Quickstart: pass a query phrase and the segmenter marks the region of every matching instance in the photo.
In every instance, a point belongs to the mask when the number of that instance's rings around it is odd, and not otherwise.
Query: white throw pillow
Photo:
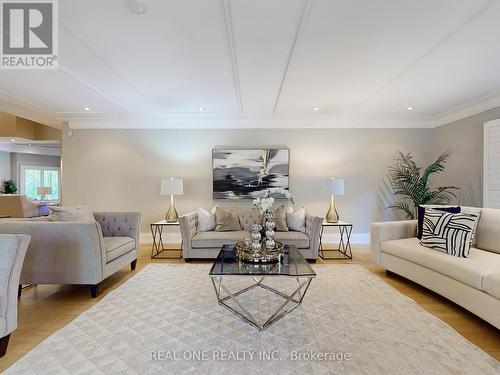
[[[66,222],[77,221],[96,221],[92,213],[86,205],[76,207],[66,207],[50,206],[51,213],[49,217],[49,221],[62,221]]]
[[[306,231],[305,224],[305,218],[306,214],[304,206],[298,210],[294,212],[293,208],[290,206],[288,206],[286,214],[286,222],[289,230],[296,231],[304,232]]]
[[[211,231],[215,230],[216,224],[216,218],[215,214],[216,210],[215,206],[211,211],[212,212],[209,212],[202,208],[198,208],[197,210],[198,220],[198,224],[197,231],[200,232]]]

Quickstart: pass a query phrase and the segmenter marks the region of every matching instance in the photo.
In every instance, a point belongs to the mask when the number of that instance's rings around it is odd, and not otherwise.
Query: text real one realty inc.
[[[352,353],[336,352],[320,352],[308,351],[304,352],[294,351],[290,351],[284,358],[282,352],[277,350],[271,351],[254,351],[250,350],[238,351],[159,351],[150,351],[150,360],[161,361],[178,361],[183,360],[206,361],[250,361],[254,360],[267,361],[278,361],[282,360],[301,361],[332,361],[343,362],[351,359]]]

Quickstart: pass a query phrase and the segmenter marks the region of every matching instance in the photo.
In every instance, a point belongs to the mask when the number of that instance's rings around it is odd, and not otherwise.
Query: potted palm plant
[[[429,204],[450,204],[452,199],[456,197],[454,191],[459,189],[453,186],[443,186],[432,188],[430,184],[431,177],[436,174],[444,171],[448,159],[451,153],[450,151],[445,152],[438,157],[433,163],[424,168],[417,165],[411,153],[404,154],[398,151],[394,161],[394,165],[389,167],[389,180],[395,196],[395,202],[387,208],[403,211],[408,219],[416,219],[419,206]]]
[[[8,181],[4,181],[4,194],[15,194],[17,191],[18,190],[16,185],[14,181],[12,180],[6,180]]]

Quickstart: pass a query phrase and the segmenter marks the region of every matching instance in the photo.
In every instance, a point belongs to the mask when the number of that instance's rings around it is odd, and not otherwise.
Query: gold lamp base
[[[175,208],[173,195],[171,195],[170,207],[169,208],[166,214],[165,219],[168,222],[174,222],[178,221],[178,214]]]
[[[334,200],[334,196],[332,193],[331,198],[330,206],[326,215],[325,220],[330,223],[337,223],[339,220],[339,216],[335,206]]]

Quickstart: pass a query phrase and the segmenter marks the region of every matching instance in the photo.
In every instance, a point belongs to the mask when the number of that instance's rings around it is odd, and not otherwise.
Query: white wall
[[[4,180],[9,180],[11,177],[11,166],[10,153],[1,151],[0,150],[0,191],[3,191],[3,185],[1,185],[2,184]]]
[[[321,194],[321,184],[323,179],[333,176],[341,176],[346,178],[346,195],[337,198],[337,206],[341,219],[354,222],[354,232],[366,235],[369,231],[369,224],[374,221],[394,218],[393,213],[383,207],[388,205],[384,183],[388,165],[395,151],[412,152],[421,160],[431,152],[431,129],[373,129],[247,130],[75,130],[72,137],[63,136],[63,205],[74,205],[86,203],[94,210],[137,210],[143,213],[142,232],[148,232],[150,223],[163,218],[168,205],[168,197],[160,196],[160,180],[165,177],[178,177],[184,179],[184,195],[176,200],[179,213],[187,213],[201,206],[208,209],[212,207],[212,169],[211,150],[216,145],[246,146],[287,145],[290,149],[290,187],[297,206],[305,206],[310,213],[323,216],[328,208],[328,198]],[[231,203],[218,201],[217,204],[226,206],[251,205],[250,201]]]

